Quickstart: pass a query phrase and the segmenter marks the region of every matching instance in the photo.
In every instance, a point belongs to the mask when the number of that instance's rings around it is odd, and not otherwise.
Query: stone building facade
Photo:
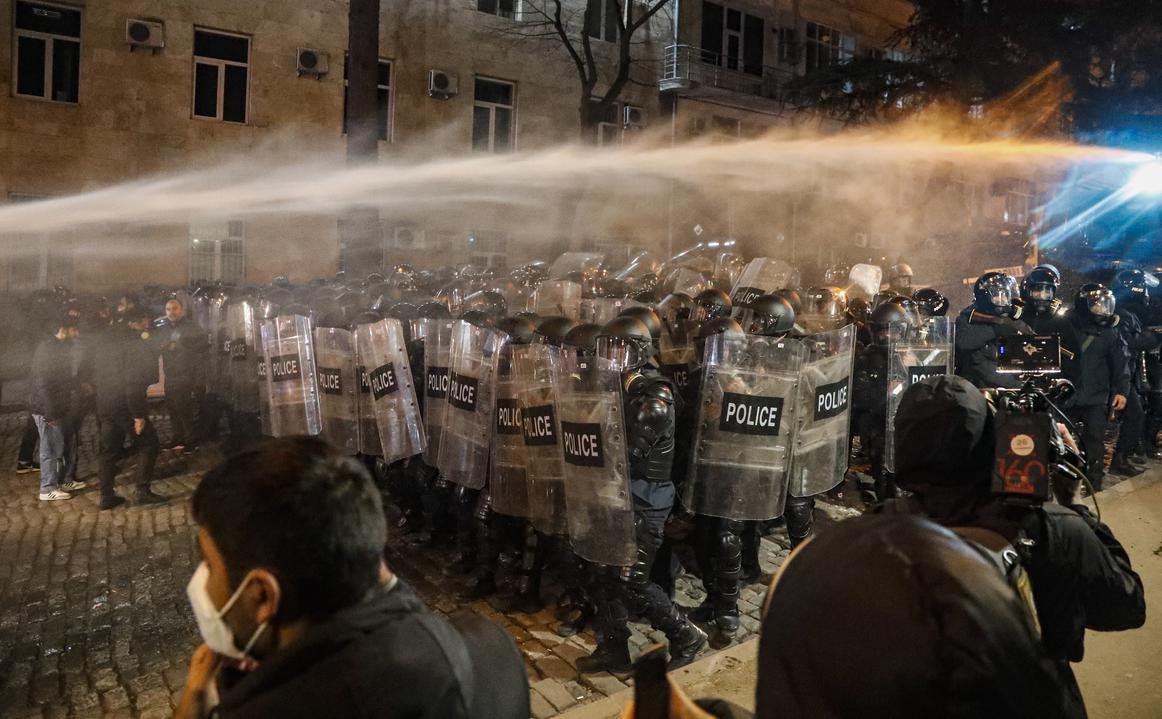
[[[344,53],[348,37],[344,0],[69,0],[0,0],[0,166],[0,201],[19,202],[89,191],[133,179],[177,173],[245,158],[298,152],[341,158],[344,151]],[[668,130],[675,139],[706,133],[736,137],[803,120],[780,101],[779,88],[789,77],[857,53],[884,52],[890,34],[908,20],[911,5],[900,0],[671,0],[643,31],[631,82],[601,133],[611,143],[640,126]],[[560,44],[518,37],[521,25],[544,0],[382,0],[380,31],[382,127],[381,158],[438,144],[442,152],[535,150],[577,137],[579,95],[577,76]],[[0,291],[19,291],[61,283],[92,290],[145,283],[181,284],[195,280],[262,282],[278,274],[299,278],[331,274],[340,262],[335,217],[297,218],[293,220],[194,218],[188,223],[112,231],[95,228],[63,237],[4,238],[0,247]],[[520,261],[529,250],[488,227],[445,226],[383,218],[385,263],[441,264],[451,258],[498,264]],[[675,214],[671,207],[657,213],[655,227],[669,247],[685,245],[695,220],[719,235],[731,231],[720,207]],[[629,245],[626,237],[554,237],[554,242],[601,249]],[[601,64],[612,61],[615,45],[602,39],[606,24],[592,42]],[[302,48],[330,65],[325,75],[303,67]],[[432,87],[442,75],[459,88],[453,94]],[[575,11],[585,0],[566,0]]]

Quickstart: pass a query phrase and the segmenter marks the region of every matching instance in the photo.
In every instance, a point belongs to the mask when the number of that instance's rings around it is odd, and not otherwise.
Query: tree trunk
[[[378,158],[378,123],[377,90],[380,0],[349,0],[349,22],[347,86],[347,129],[346,146],[347,162],[352,165],[375,162]],[[378,271],[383,265],[382,236],[378,211],[374,208],[351,207],[339,218],[340,252],[340,267],[345,270],[358,268],[362,271]]]

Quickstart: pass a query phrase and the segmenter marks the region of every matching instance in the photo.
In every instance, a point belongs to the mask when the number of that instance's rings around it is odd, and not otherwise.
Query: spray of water
[[[506,233],[513,244],[534,250],[549,241],[612,237],[657,250],[688,245],[695,223],[712,228],[716,235],[738,237],[752,254],[782,255],[813,250],[810,245],[846,242],[859,231],[887,238],[884,255],[899,254],[905,245],[967,225],[964,204],[946,193],[951,180],[984,185],[1005,177],[1039,178],[1141,161],[1139,154],[1021,138],[976,140],[944,123],[914,122],[903,125],[835,134],[786,130],[728,144],[709,140],[673,143],[668,136],[651,136],[611,149],[564,145],[534,152],[422,160],[409,157],[353,168],[333,159],[290,157],[274,149],[252,152],[242,161],[176,175],[143,179],[78,195],[0,208],[0,258],[25,252],[29,233],[69,237],[77,257],[115,258],[120,254],[173,253],[148,241],[149,227],[178,226],[204,219],[335,217],[352,207],[376,208],[386,221],[423,226],[436,222],[448,228],[485,228]],[[803,244],[795,249],[783,244],[788,226]]]

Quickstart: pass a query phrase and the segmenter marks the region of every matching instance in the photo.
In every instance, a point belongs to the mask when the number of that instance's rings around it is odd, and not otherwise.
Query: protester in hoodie
[[[189,582],[188,594],[204,643],[194,654],[178,718],[245,718],[390,717],[394,719],[526,719],[530,716],[528,686],[522,658],[505,630],[480,617],[443,619],[430,613],[410,587],[382,561],[387,532],[379,491],[361,462],[314,438],[274,439],[231,457],[204,477],[192,499],[192,514],[199,525],[198,542],[203,560]]]

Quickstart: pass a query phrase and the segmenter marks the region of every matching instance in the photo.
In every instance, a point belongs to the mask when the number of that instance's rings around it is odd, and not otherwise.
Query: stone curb
[[[758,637],[754,636],[739,644],[714,653],[669,674],[673,682],[684,688],[713,682],[715,675],[733,671],[743,664],[756,661],[758,649]],[[620,716],[623,709],[634,695],[631,687],[620,692],[595,702],[580,706],[558,715],[557,719],[612,719]],[[692,696],[696,699],[702,697]]]

